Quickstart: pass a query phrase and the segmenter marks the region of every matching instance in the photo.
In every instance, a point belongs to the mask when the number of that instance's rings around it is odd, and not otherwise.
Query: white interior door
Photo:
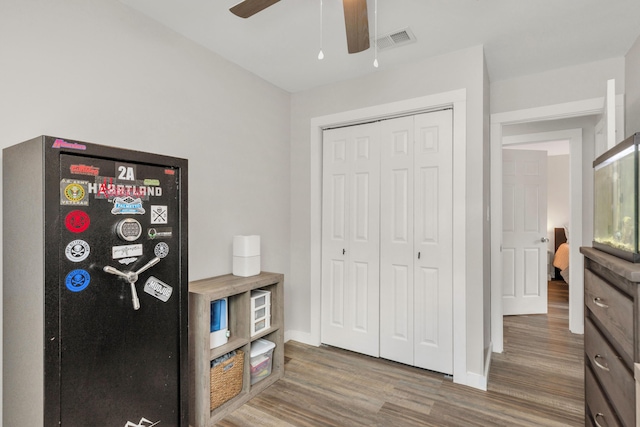
[[[414,365],[414,264],[417,252],[414,246],[414,121],[412,116],[381,122],[381,237],[380,292],[381,298],[380,353],[381,357],[410,365]]]
[[[414,365],[423,368],[453,375],[453,262],[454,258],[452,241],[453,227],[453,188],[452,143],[453,137],[452,110],[437,112],[415,116],[415,135],[416,139],[415,160],[415,244],[417,255],[414,269],[415,327]]]
[[[382,122],[381,187],[381,302],[380,351],[381,357],[444,373],[453,374],[453,360],[452,267],[453,263],[452,242],[452,111],[446,110]]]
[[[503,266],[502,282],[503,286],[503,315],[546,313],[547,309],[547,181],[547,151],[521,150],[513,150],[503,149],[503,246],[502,250]]]
[[[323,131],[323,195],[322,246],[322,286],[321,341],[327,344],[377,357],[379,353],[379,182],[379,142],[378,129],[375,123]]]

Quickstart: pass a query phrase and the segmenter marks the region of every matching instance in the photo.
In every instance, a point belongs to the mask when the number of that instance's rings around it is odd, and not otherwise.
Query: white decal
[[[80,262],[84,260],[89,256],[90,252],[90,247],[88,243],[83,240],[77,239],[79,240],[74,240],[67,245],[65,250],[65,254],[68,259],[73,262]]]
[[[130,245],[116,246],[112,247],[112,258],[116,259],[141,256],[143,253],[143,244],[133,244],[135,245]]]
[[[139,258],[135,257],[128,257],[130,258],[125,258],[118,260],[119,263],[124,265],[128,265],[134,262]]]
[[[151,219],[150,224],[167,224],[168,220],[168,210],[166,205],[151,205]]]
[[[121,165],[118,168],[119,174],[118,179],[131,181],[135,180],[134,170],[133,167],[128,167]]]
[[[166,303],[171,296],[172,292],[172,287],[153,276],[150,276],[147,280],[144,287],[144,292],[149,294]]]
[[[169,248],[168,244],[164,242],[160,242],[155,246],[154,250],[154,254],[159,258],[163,258],[167,256],[169,252]]]
[[[151,427],[155,426],[160,423],[160,421],[154,422],[149,421],[145,418],[141,418],[139,422],[136,424],[130,421],[127,422],[124,427]]]

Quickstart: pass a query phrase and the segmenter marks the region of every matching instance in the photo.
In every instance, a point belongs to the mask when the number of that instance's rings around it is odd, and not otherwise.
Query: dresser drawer
[[[633,324],[633,303],[629,298],[589,270],[585,270],[585,303],[595,318],[606,328],[609,335],[616,341],[620,348],[625,353],[622,357],[632,363],[634,354],[633,333],[634,329]]]
[[[612,427],[622,427],[613,410],[609,405],[591,371],[589,367],[586,367],[585,372],[585,393],[587,408],[587,412],[584,416],[588,419],[590,418],[593,425],[596,425]]]
[[[585,353],[591,364],[594,375],[598,378],[611,402],[625,425],[632,426],[635,422],[635,384],[633,376],[617,353],[602,336],[595,325],[587,318],[585,322],[585,333],[584,337]]]

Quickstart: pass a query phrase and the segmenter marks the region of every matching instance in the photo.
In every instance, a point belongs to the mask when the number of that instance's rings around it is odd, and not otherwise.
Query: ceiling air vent
[[[377,47],[379,51],[395,48],[406,44],[415,42],[416,40],[415,36],[410,29],[409,27],[378,37],[377,41]]]

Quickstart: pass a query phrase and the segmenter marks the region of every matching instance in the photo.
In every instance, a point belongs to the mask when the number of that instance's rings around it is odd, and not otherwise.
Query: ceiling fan
[[[364,51],[370,47],[369,36],[367,8],[367,4],[366,0],[343,0],[343,4],[348,51],[350,54]],[[243,18],[247,18],[271,6],[280,0],[244,0],[231,8],[230,11],[236,15]]]

